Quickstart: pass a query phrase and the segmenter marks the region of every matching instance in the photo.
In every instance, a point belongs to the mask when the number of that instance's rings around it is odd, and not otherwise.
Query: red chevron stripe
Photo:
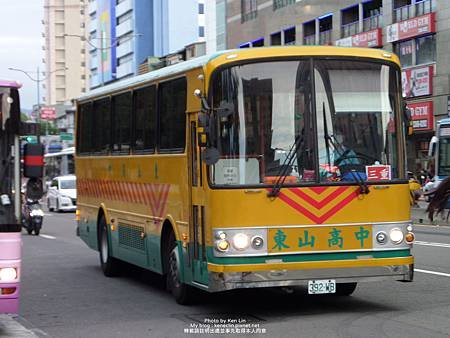
[[[327,187],[313,187],[309,188],[309,189],[319,195],[323,192],[327,190],[329,188]]]
[[[327,220],[339,211],[349,203],[355,198],[357,198],[358,194],[356,189],[352,192],[335,206],[323,215],[321,216],[317,216],[304,207],[293,200],[286,195],[280,191],[279,198],[315,223],[320,224],[324,223]]]
[[[348,189],[351,187],[347,187],[343,186],[345,187],[339,187],[321,201],[316,201],[316,200],[312,198],[303,191],[302,190],[297,188],[297,189],[293,188],[289,190],[309,204],[317,209],[321,209],[338,196],[343,193]]]
[[[162,188],[161,203],[160,205],[161,207],[159,211],[159,217],[163,217],[165,213],[166,207],[167,204],[166,204],[168,197],[168,196],[170,189],[170,185],[168,184],[164,184]]]

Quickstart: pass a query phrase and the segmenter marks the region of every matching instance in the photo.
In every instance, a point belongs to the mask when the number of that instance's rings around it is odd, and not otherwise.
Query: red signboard
[[[432,65],[428,66],[420,67],[406,69],[402,71],[402,88],[403,96],[407,98],[422,96],[427,95],[431,95],[432,93],[433,66]]]
[[[40,118],[43,120],[52,120],[56,119],[56,112],[55,108],[49,107],[42,107],[40,113]]]
[[[431,13],[420,16],[399,22],[395,23],[391,25],[387,26],[387,42],[393,42],[410,38],[417,36],[436,32],[435,13]]]
[[[413,122],[413,131],[433,131],[434,127],[433,108],[433,101],[422,101],[424,102],[412,103],[406,105],[410,109]]]
[[[336,41],[336,46],[351,47],[382,47],[382,31],[380,27],[376,29],[364,32],[342,39]]]
[[[390,180],[391,178],[391,166],[389,165],[369,165],[371,166],[366,166],[366,170],[367,180]]]

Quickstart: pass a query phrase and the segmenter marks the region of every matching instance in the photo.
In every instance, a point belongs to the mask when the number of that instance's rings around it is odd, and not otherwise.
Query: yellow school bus
[[[409,190],[405,169],[405,138],[407,122],[401,95],[401,75],[398,57],[391,53],[374,49],[309,46],[291,46],[223,51],[184,62],[96,89],[77,100],[76,170],[78,195],[77,233],[88,246],[99,251],[101,267],[106,276],[113,276],[123,270],[123,260],[163,275],[178,303],[189,303],[195,288],[212,292],[242,288],[307,286],[309,294],[330,293],[350,295],[358,282],[385,280],[412,281],[414,259],[410,251],[414,238],[410,217]]]

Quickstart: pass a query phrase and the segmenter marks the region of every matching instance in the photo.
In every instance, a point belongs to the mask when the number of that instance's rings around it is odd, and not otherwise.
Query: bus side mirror
[[[430,142],[428,152],[428,157],[432,158],[433,157],[435,156],[438,140],[439,139],[435,136],[433,136]]]
[[[5,130],[12,134],[19,134],[20,130],[21,117],[20,116],[20,104],[18,90],[12,88],[8,96],[7,94],[0,95],[0,130]]]

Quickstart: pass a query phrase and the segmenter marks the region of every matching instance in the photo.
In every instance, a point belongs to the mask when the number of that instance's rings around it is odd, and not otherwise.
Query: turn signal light
[[[415,237],[413,233],[412,232],[409,232],[405,235],[405,239],[407,243],[412,243],[414,241]]]
[[[4,295],[8,295],[13,294],[16,290],[16,288],[15,287],[11,287],[9,288],[1,288],[1,294]]]
[[[77,208],[75,215],[75,218],[78,223],[80,220],[80,212]]]

